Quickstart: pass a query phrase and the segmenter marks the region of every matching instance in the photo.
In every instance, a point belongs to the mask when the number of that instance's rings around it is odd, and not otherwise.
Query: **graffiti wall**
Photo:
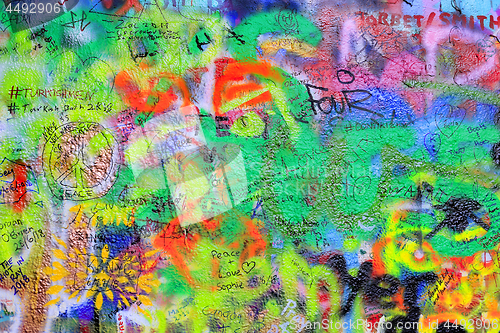
[[[0,332],[302,333],[449,333],[498,332],[500,328],[500,139],[500,0],[5,0],[1,10],[0,37]]]

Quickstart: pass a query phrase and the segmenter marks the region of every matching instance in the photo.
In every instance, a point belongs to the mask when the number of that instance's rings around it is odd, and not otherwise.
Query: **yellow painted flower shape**
[[[106,298],[113,302],[117,297],[119,309],[123,309],[138,301],[147,306],[151,306],[152,302],[147,295],[152,291],[152,287],[158,287],[160,283],[151,272],[157,261],[151,258],[159,251],[155,250],[138,256],[125,250],[119,257],[110,259],[110,250],[108,245],[103,246],[98,255],[88,254],[85,249],[79,250],[75,248],[68,250],[68,246],[61,240],[54,236],[56,240],[67,252],[57,249],[52,250],[55,258],[65,261],[65,266],[58,261],[53,261],[53,267],[46,268],[44,272],[49,275],[54,282],[61,281],[62,284],[51,286],[47,292],[50,295],[57,295],[63,291],[70,294],[69,299],[76,297],[78,303],[83,295],[86,298],[94,298],[96,309],[101,309]],[[54,305],[61,301],[61,297],[48,301],[45,306]]]

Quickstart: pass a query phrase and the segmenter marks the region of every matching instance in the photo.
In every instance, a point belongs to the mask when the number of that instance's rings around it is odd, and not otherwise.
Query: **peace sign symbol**
[[[91,122],[72,122],[59,127],[49,139],[44,148],[44,172],[52,193],[58,198],[79,201],[88,200],[105,195],[113,185],[118,171],[118,159],[119,155],[117,143],[113,136],[100,124]]]

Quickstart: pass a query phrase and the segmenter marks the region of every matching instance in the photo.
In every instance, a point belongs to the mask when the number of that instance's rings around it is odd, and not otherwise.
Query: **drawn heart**
[[[461,125],[466,115],[466,111],[465,109],[450,105],[444,105],[437,110],[435,114],[435,119],[436,125],[439,131],[448,138],[454,135],[454,134],[458,129]]]
[[[75,52],[71,50],[66,50],[53,58],[48,62],[47,66],[49,73],[49,81],[52,86],[56,87],[65,86],[67,90],[84,91],[83,95],[79,99],[89,103],[95,103],[98,101],[117,102],[112,99],[114,87],[114,83],[110,84],[109,77],[115,75],[113,68],[106,62],[97,57],[91,57],[84,59]]]
[[[427,133],[425,136],[424,140],[424,144],[428,152],[429,152],[430,156],[435,156],[438,152],[440,149],[441,143],[441,139],[439,134],[433,133]]]
[[[256,264],[253,260],[252,262],[248,263],[249,262],[244,262],[242,265],[242,270],[246,272],[247,274],[251,271],[252,271]]]

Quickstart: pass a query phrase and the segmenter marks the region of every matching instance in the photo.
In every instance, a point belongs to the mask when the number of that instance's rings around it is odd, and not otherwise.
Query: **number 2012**
[[[55,13],[59,13],[61,9],[61,6],[57,4],[52,5],[51,3],[38,3],[38,5],[34,3],[23,3],[21,4],[18,2],[13,9],[12,6],[12,2],[7,6],[6,11],[10,13],[14,12],[26,14],[30,14],[51,13],[52,11]]]

